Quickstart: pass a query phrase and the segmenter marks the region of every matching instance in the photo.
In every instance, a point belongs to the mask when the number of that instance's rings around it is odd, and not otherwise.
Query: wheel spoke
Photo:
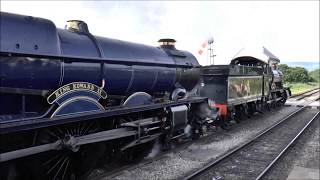
[[[78,135],[82,135],[82,131],[85,129],[85,125],[84,124],[82,128],[82,126],[83,122],[81,125],[81,128],[78,134]]]
[[[48,161],[46,161],[43,163],[42,164],[43,166],[47,165],[51,162],[56,159],[60,156],[62,155],[60,154],[55,155],[52,159],[51,157]]]
[[[51,167],[47,173],[48,175],[54,168],[55,170],[55,167],[68,155],[65,155],[63,156]]]
[[[61,132],[63,131],[59,128],[55,128],[59,134],[61,136],[59,137],[64,137],[64,132]]]
[[[91,132],[96,132],[98,129],[99,128],[94,128],[96,129],[89,130],[88,134],[93,133]]]
[[[79,122],[76,129],[76,134],[79,135],[80,126],[81,126]]]
[[[63,175],[61,180],[64,180],[64,178],[66,174],[68,167],[69,167],[70,159],[68,158],[67,164],[66,164]]]
[[[64,160],[60,166],[53,179],[54,180],[58,177],[60,171],[64,165],[65,163],[68,159],[68,157],[65,157]]]
[[[67,135],[72,135],[69,131],[69,129],[67,127],[66,130]]]
[[[35,171],[31,172],[33,177],[43,177],[44,179],[61,180],[67,180],[80,178],[81,176],[89,173],[93,169],[97,162],[104,152],[104,150],[100,150],[106,146],[100,144],[100,146],[92,144],[88,146],[80,147],[79,152],[73,152],[66,146],[61,145],[63,149],[58,151],[54,151],[48,152],[39,157],[39,160],[33,161],[37,164],[30,164],[31,167],[36,165]],[[62,126],[44,129],[37,132],[34,137],[34,145],[43,144],[44,141],[48,143],[56,141],[58,139],[62,139],[67,135],[75,137],[92,133],[99,131],[99,124],[94,121],[90,122],[80,122],[76,124]]]
[[[86,134],[89,132],[87,131],[91,129],[91,128],[94,124],[95,123],[91,123],[91,125],[90,123],[86,129],[83,134],[80,135]]]
[[[56,139],[60,139],[60,137],[53,132],[48,130],[47,128],[46,133],[47,133],[52,136],[58,138]]]

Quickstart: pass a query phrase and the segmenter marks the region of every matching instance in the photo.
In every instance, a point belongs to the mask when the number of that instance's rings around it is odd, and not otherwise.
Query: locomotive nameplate
[[[107,95],[107,94],[102,88],[95,85],[91,83],[85,82],[74,82],[65,85],[56,90],[48,96],[47,101],[49,104],[53,104],[56,100],[65,95],[72,92],[77,91],[89,91],[94,93],[100,96],[101,98],[106,99]]]

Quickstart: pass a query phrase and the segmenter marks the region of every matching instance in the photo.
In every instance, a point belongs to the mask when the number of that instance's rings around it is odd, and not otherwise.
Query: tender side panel
[[[262,96],[262,76],[229,76],[228,79],[228,104],[235,104],[256,100]]]
[[[271,89],[270,84],[272,83],[270,83],[272,79],[273,78],[267,75],[265,75],[263,81],[264,79],[264,84],[263,89],[264,87],[264,92],[263,96],[268,96],[270,92],[270,87]]]

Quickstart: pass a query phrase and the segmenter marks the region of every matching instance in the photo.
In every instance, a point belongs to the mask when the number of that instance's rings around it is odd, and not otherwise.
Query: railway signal
[[[202,43],[200,49],[198,50],[198,54],[201,56],[206,50],[207,48],[207,64],[210,65],[214,65],[214,57],[216,56],[213,52],[213,48],[212,48],[214,41],[213,37],[211,37],[209,38]]]

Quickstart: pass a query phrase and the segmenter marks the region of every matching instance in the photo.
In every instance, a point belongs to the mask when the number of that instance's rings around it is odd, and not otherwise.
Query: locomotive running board
[[[66,139],[59,140],[55,142],[41,145],[13,151],[2,153],[0,155],[0,163],[5,162],[11,160],[28,156],[44,152],[55,150],[60,150],[65,148],[63,147],[69,147],[73,151],[72,147],[78,147],[82,145],[100,142],[117,139],[131,136],[135,136],[139,133],[129,128],[119,128],[117,129],[109,130],[95,133],[87,135],[76,137],[69,137],[66,141]]]
[[[133,113],[159,109],[167,107],[176,106],[186,104],[200,103],[205,101],[208,98],[200,97],[194,97],[190,98],[176,101],[146,105],[131,107],[111,108],[105,111],[99,112],[95,112],[81,113],[65,116],[61,116],[50,118],[25,119],[5,121],[0,121],[0,134],[7,134],[7,133],[23,131],[47,127],[64,124],[77,122],[90,120],[99,118],[103,118],[122,115]]]

